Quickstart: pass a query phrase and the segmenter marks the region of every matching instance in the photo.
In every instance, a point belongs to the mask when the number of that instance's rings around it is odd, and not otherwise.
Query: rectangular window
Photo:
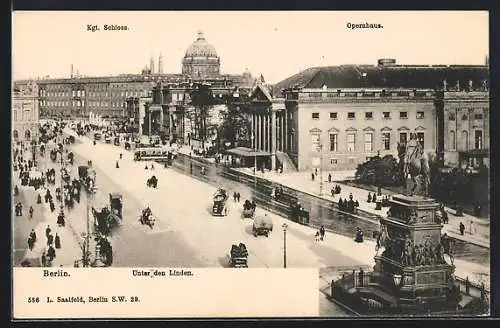
[[[400,115],[400,119],[407,119],[408,117],[408,112],[404,111],[402,111],[398,114],[400,114],[399,117]]]
[[[333,166],[334,165],[338,163],[338,160],[336,159],[331,159],[330,162]]]
[[[417,132],[417,141],[421,144],[422,148],[425,148],[424,135],[424,133],[422,132]]]
[[[373,150],[373,133],[365,133],[365,140],[364,145],[365,143],[365,152],[372,152]]]
[[[416,118],[419,119],[424,119],[424,112],[422,111],[418,111],[416,115]]]
[[[475,114],[474,115],[474,119],[477,120],[481,120],[483,119],[483,115],[479,113]]]
[[[319,119],[319,112],[316,112],[312,113],[312,118],[315,119]]]
[[[383,112],[383,118],[386,119],[390,119],[391,118],[390,113],[391,112]]]
[[[482,130],[476,130],[475,133],[475,149],[482,149],[483,143],[483,135]]]
[[[338,135],[334,133],[331,133],[330,136],[330,151],[334,152],[338,151],[337,142],[338,144]]]
[[[354,152],[355,150],[355,144],[356,134],[354,133],[348,133],[347,136],[347,151],[350,152]]]
[[[390,150],[391,141],[390,140],[390,132],[383,132],[382,135],[383,149],[386,150]]]
[[[402,144],[406,144],[407,142],[407,133],[405,132],[401,132],[400,135],[400,143]]]
[[[318,134],[312,134],[311,137],[311,143],[312,147],[311,150],[313,151],[317,151],[319,150],[320,142],[320,135]]]
[[[347,117],[349,119],[355,119],[355,112],[348,112]]]
[[[337,119],[337,112],[330,112],[330,119]]]
[[[365,119],[373,119],[373,112],[365,112]]]

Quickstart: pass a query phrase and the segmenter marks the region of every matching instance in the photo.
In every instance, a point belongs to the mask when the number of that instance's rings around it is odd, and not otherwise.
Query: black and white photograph
[[[39,270],[41,279],[91,270],[101,272],[130,267],[130,276],[149,276],[167,267],[167,275],[188,279],[202,269],[251,271],[255,269],[317,269],[317,316],[325,317],[434,316],[488,316],[490,312],[490,121],[488,12],[446,11],[324,11],[248,11],[155,11],[119,12],[91,11],[14,11],[12,26],[12,258],[14,270]],[[285,281],[291,290],[302,281]],[[227,281],[233,285],[249,282]]]

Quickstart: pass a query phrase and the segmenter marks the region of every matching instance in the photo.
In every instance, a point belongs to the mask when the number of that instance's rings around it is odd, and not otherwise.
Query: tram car
[[[273,228],[273,223],[270,217],[267,213],[263,216],[259,216],[254,219],[252,230],[255,238],[256,237],[260,235],[262,235],[268,237],[271,232],[272,232]]]
[[[227,216],[228,212],[228,210],[227,201],[229,197],[225,189],[219,188],[213,197],[213,201],[212,214],[216,216]]]
[[[137,161],[147,160],[148,161],[168,161],[169,159],[169,151],[167,148],[161,147],[141,147],[136,149],[134,153],[134,160]]]

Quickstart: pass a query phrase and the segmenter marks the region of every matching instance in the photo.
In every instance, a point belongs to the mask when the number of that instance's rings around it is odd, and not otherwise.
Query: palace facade
[[[72,68],[70,78],[52,79],[39,79],[35,81],[38,85],[39,93],[39,99],[40,117],[46,118],[51,117],[88,117],[91,112],[106,118],[112,118],[125,117],[127,110],[127,101],[133,98],[149,97],[152,89],[160,82],[178,85],[185,83],[189,84],[198,81],[210,80],[213,84],[222,85],[233,85],[242,88],[251,88],[255,80],[247,70],[241,75],[220,74],[220,60],[214,48],[206,40],[202,32],[199,32],[196,40],[188,47],[182,62],[182,74],[163,74],[163,67],[162,56],[160,55],[156,71],[153,58],[140,74],[123,74],[115,76],[95,77],[84,77],[74,73]]]
[[[38,131],[39,111],[38,89],[36,83],[30,81],[22,83],[14,83],[12,95],[12,136],[15,141],[30,140],[36,136]]]

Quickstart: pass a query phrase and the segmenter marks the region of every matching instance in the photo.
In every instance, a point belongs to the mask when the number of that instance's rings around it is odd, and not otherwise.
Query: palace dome
[[[207,42],[202,31],[200,31],[199,30],[197,39],[187,48],[185,55],[185,57],[218,57],[217,53],[214,47]]]

